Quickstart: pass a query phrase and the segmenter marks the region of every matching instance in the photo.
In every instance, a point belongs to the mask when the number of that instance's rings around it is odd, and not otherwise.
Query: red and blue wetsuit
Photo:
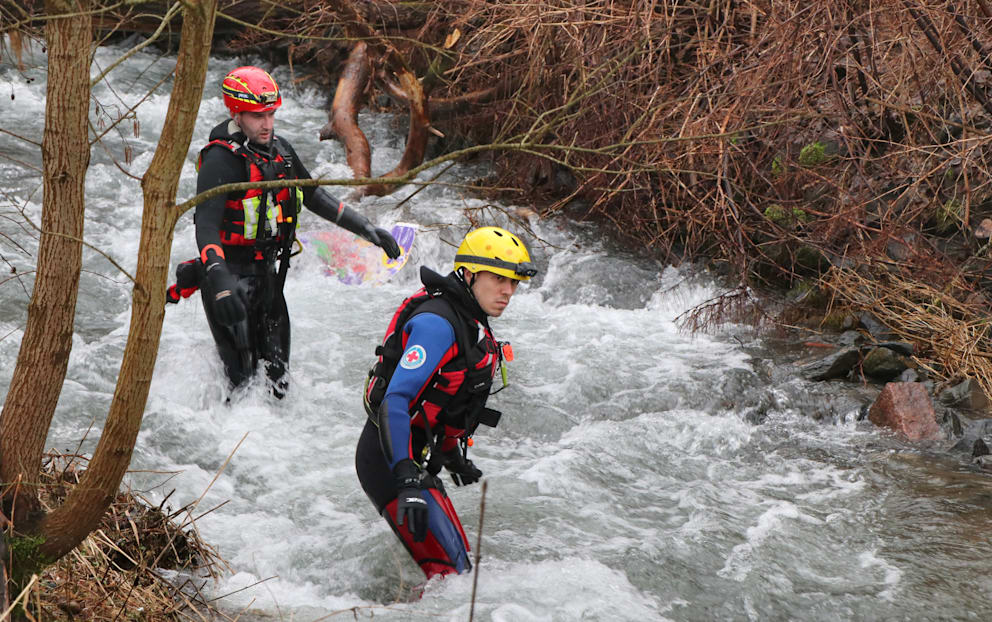
[[[485,316],[460,278],[453,273],[444,278],[423,267],[421,273],[426,288],[405,301],[395,315],[384,343],[393,331],[399,331],[400,355],[376,412],[377,418],[368,420],[356,450],[356,469],[364,490],[429,578],[438,574],[461,573],[470,569],[469,546],[464,530],[437,474],[442,466],[457,474],[467,463],[461,441],[474,432],[482,413],[495,413],[484,407],[494,375],[500,363],[497,344]],[[397,525],[397,466],[412,463],[423,469],[422,497],[428,505],[427,533],[423,541],[416,541],[406,524]],[[412,303],[417,307],[404,319],[403,309]]]

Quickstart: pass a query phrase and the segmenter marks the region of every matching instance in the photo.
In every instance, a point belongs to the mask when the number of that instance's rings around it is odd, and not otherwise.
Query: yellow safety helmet
[[[469,232],[461,242],[454,260],[454,271],[462,267],[473,273],[485,270],[503,276],[517,280],[528,280],[539,272],[531,262],[527,249],[518,237],[506,230],[498,227],[482,227]]]

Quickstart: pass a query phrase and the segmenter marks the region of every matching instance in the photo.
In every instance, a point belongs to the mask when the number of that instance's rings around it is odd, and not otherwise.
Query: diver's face
[[[250,112],[250,111],[235,113],[234,117],[235,121],[250,141],[262,146],[268,146],[274,134],[274,119],[275,109],[263,112]]]
[[[491,317],[499,317],[508,305],[519,284],[518,280],[486,271],[480,271],[471,275],[470,288],[484,313]]]

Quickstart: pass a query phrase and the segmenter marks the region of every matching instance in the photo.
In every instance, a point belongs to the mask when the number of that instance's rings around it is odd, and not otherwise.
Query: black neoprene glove
[[[451,474],[454,483],[458,486],[466,485],[478,482],[484,473],[477,468],[471,460],[464,457],[460,451],[456,449],[445,454],[445,467]]]
[[[236,279],[222,263],[209,263],[206,267],[206,277],[209,295],[213,298],[213,311],[218,322],[225,326],[231,326],[246,319],[245,305]]]
[[[306,205],[313,211],[322,217],[382,248],[386,255],[392,259],[399,257],[400,253],[400,248],[394,238],[387,230],[373,226],[366,217],[351,208],[346,206],[323,187],[318,187],[312,194]]]
[[[393,237],[390,232],[382,228],[374,227],[369,224],[366,231],[360,235],[382,249],[389,258],[396,259],[400,254],[400,249],[398,244]]]
[[[399,462],[393,469],[394,479],[398,492],[396,517],[397,527],[405,523],[415,542],[423,542],[426,538],[429,512],[427,503],[422,495],[423,489],[422,480],[423,474],[420,468],[415,465],[412,460],[407,459]]]

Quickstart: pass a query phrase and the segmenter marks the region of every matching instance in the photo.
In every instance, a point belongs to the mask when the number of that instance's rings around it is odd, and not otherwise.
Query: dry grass
[[[873,311],[883,323],[920,346],[920,362],[942,378],[983,373],[971,333],[981,328],[980,313],[965,315],[963,309],[988,286],[989,252],[973,234],[978,223],[992,214],[992,4],[986,0],[840,0],[833,2],[750,0],[543,0],[531,3],[490,0],[441,0],[433,3],[361,2],[367,20],[403,52],[431,90],[432,124],[449,136],[466,136],[473,142],[517,146],[496,154],[488,185],[505,199],[576,217],[601,220],[613,234],[667,261],[708,258],[745,286],[761,288],[819,287],[826,295],[806,297]],[[341,34],[332,14],[314,0],[293,3],[312,21],[297,32]],[[741,288],[686,319],[701,326],[740,311]],[[324,70],[333,76],[333,54],[341,55],[342,42],[316,38],[294,48],[302,61],[323,51]],[[907,302],[937,282],[956,285],[941,291],[942,307],[915,307]],[[414,5],[426,15],[414,25],[389,15]]]
[[[150,505],[139,496],[128,492],[121,492],[110,506],[100,526],[79,547],[37,576],[19,599],[21,604],[27,603],[26,616],[28,620],[46,621],[57,620],[118,621],[125,620],[161,621],[214,619],[217,612],[198,594],[204,583],[224,563],[198,536],[185,508],[174,511]],[[42,475],[42,500],[47,509],[62,502],[69,488],[77,484],[86,460],[74,455],[50,454],[46,458]],[[162,570],[180,570],[186,578],[177,584],[164,576]]]
[[[964,378],[975,378],[986,395],[992,395],[992,345],[988,313],[989,301],[983,298],[968,300],[955,291],[954,282],[940,288],[913,280],[906,280],[895,274],[879,274],[869,280],[856,271],[833,268],[825,277],[826,284],[846,306],[871,312],[901,339],[913,344],[925,355],[914,357],[917,363],[937,379],[946,382],[959,381]]]

